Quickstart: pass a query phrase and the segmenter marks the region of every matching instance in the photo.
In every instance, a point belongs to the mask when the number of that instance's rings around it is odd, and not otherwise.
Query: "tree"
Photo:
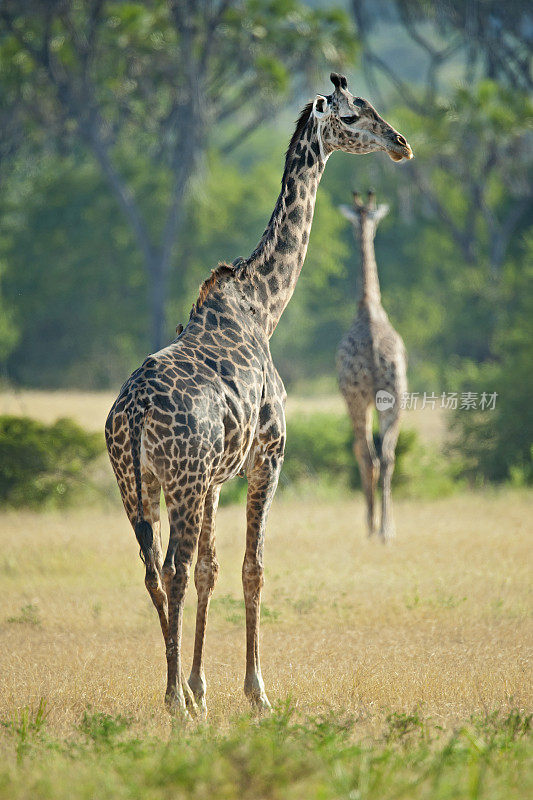
[[[75,0],[6,0],[0,8],[2,27],[1,47],[10,54],[10,71],[4,79],[18,86],[28,130],[54,138],[58,147],[66,151],[79,141],[94,157],[132,231],[148,278],[152,349],[158,349],[166,342],[165,307],[171,263],[178,250],[188,189],[210,141],[224,137],[223,148],[229,152],[259,125],[271,117],[318,67],[328,63],[336,65],[353,53],[354,40],[346,16],[338,10],[313,10],[298,0],[217,0],[153,0],[149,3],[94,0],[80,3]],[[160,191],[151,191],[146,174]]]
[[[405,83],[385,58],[377,54],[372,43],[372,33],[382,19],[382,8],[361,0],[351,0],[362,50],[361,59],[368,78],[377,89],[379,75],[392,87],[392,102],[401,119],[401,129],[410,131],[416,157],[402,172],[405,194],[409,191],[409,183],[415,184],[420,199],[452,241],[467,269],[482,267],[484,279],[476,287],[481,304],[494,305],[501,293],[502,268],[514,237],[533,205],[531,183],[525,178],[531,165],[531,151],[528,143],[531,106],[527,90],[532,86],[523,67],[531,52],[531,42],[527,37],[527,9],[524,3],[497,4],[491,0],[447,1],[431,5],[420,0],[397,0],[388,7],[389,19],[402,28],[413,48],[424,53],[426,66],[416,86]],[[485,339],[485,347],[471,354],[482,359],[493,355],[491,343],[497,316],[493,314],[489,328],[478,331]],[[444,69],[453,58],[458,81],[453,88],[444,79]],[[512,45],[513,57],[505,61],[505,54]]]
[[[148,312],[144,299],[147,280],[141,257],[123,215],[116,213],[114,200],[95,161],[82,152],[66,158],[51,154],[30,179],[13,181],[9,196],[0,198],[0,262],[7,264],[2,287],[17,324],[19,338],[6,363],[7,373],[17,384],[37,386],[74,386],[93,390],[120,385],[125,373],[135,368],[144,352]],[[167,306],[168,323],[186,322],[200,282],[206,277],[206,266],[250,252],[258,240],[278,195],[287,132],[263,127],[243,146],[226,158],[213,149],[208,151],[202,184],[194,186],[187,201],[180,245],[180,269],[171,269]],[[305,377],[329,366],[336,343],[353,312],[337,282],[343,271],[346,252],[342,221],[325,188],[320,191],[306,264],[296,294],[281,321],[272,345],[284,379]],[[147,184],[137,184],[143,192]],[[329,331],[329,344],[323,335]]]
[[[402,96],[404,102],[420,111],[426,108],[431,114],[431,106],[439,90],[443,88],[443,76],[450,60],[459,71],[463,81],[469,85],[480,78],[487,78],[527,93],[533,89],[530,65],[533,52],[533,41],[529,4],[521,0],[510,0],[504,4],[497,0],[443,0],[438,3],[429,3],[424,0],[396,0],[384,3],[379,0],[352,0],[352,10],[363,49],[362,63],[369,81],[376,86],[378,74],[384,76]],[[377,53],[371,42],[372,33],[385,21],[399,24],[414,50],[425,55],[425,68],[420,74],[418,83],[423,86],[425,92],[422,102],[388,61],[387,57]]]
[[[511,479],[518,484],[533,484],[533,448],[530,433],[533,428],[533,373],[531,369],[531,343],[533,339],[533,295],[531,291],[533,276],[533,237],[530,232],[520,241],[521,259],[510,265],[504,287],[507,303],[506,310],[496,337],[495,348],[499,358],[499,362],[485,365],[465,389],[478,391],[477,409],[470,411],[456,411],[454,421],[454,438],[451,448],[462,456],[464,474],[474,483],[480,484],[489,481],[499,482]],[[496,401],[489,410],[480,408],[479,399],[487,391],[496,393]]]

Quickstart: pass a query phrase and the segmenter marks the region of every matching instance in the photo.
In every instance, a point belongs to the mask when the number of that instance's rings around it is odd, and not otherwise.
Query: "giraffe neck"
[[[248,260],[251,280],[254,286],[254,293],[264,313],[263,321],[268,337],[272,334],[294,291],[306,255],[314,211],[317,188],[326,163],[321,158],[316,119],[311,114],[297,141],[292,140],[287,156],[281,190],[268,225],[260,241]]]
[[[381,298],[379,280],[375,255],[374,242],[374,229],[369,219],[363,218],[361,219],[359,240],[361,257],[361,282],[359,295],[361,303],[370,304],[381,304]]]

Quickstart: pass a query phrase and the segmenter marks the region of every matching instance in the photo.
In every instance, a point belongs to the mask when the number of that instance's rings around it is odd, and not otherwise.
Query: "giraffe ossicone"
[[[270,356],[269,340],[293,292],[306,255],[318,186],[328,156],[336,149],[355,154],[382,150],[407,159],[413,155],[405,139],[377,114],[368,102],[349,94],[345,77],[332,73],[333,93],[308,104],[301,113],[287,151],[280,194],[263,235],[250,257],[219,265],[202,285],[187,325],[169,346],[148,357],[125,383],[107,418],[106,430],[107,447],[128,517],[136,534],[146,568],[145,583],[159,616],[167,657],[166,703],[171,711],[186,716],[193,700],[205,711],[204,641],[209,603],[218,572],[214,524],[221,484],[244,470],[248,480],[246,544],[242,575],[246,614],[246,658],[245,693],[257,710],[270,708],[261,673],[259,653],[259,623],[265,525],[282,465],[285,441],[285,389]],[[182,675],[181,640],[184,595],[195,550],[197,555],[194,579],[198,596],[193,664],[188,682]],[[163,489],[170,526],[169,545],[164,554],[160,526],[160,493]]]

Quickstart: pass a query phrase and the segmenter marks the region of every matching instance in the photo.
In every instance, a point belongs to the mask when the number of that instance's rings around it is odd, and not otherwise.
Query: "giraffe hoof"
[[[172,692],[167,692],[165,696],[165,705],[168,712],[172,718],[173,722],[177,724],[181,722],[185,723],[191,721],[195,713],[191,714],[192,708],[189,701],[186,700],[187,695],[177,696],[173,690]],[[192,701],[195,708],[194,698]]]
[[[265,693],[261,692],[260,694],[249,696],[249,699],[252,707],[252,711],[259,716],[266,714],[272,713],[272,707]]]
[[[391,544],[395,537],[395,533],[394,529],[389,529],[383,530],[383,528],[380,532],[380,538],[381,542],[385,545]]]
[[[197,718],[200,720],[206,720],[208,716],[207,706],[205,698],[196,698],[197,714]]]
[[[175,698],[170,698],[166,696],[165,699],[165,706],[172,719],[172,724],[187,723],[193,720],[189,712],[185,706],[180,704]]]
[[[193,697],[193,701],[195,704],[196,715],[201,719],[205,719],[207,716],[207,708],[205,696],[205,679],[198,677],[192,673],[187,681],[187,686]],[[187,701],[187,693],[186,695],[186,703]],[[185,687],[184,690],[186,692]]]
[[[266,715],[272,713],[272,707],[266,695],[263,695],[256,704],[255,708],[258,715]]]
[[[271,705],[266,694],[262,677],[260,673],[253,673],[245,677],[244,691],[245,695],[251,704],[253,711],[258,714],[272,711]]]
[[[191,718],[198,718],[201,714],[192,692],[187,684],[184,688],[185,705],[188,712]]]

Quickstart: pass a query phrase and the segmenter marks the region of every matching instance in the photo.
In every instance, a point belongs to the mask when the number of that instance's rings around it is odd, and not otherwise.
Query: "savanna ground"
[[[0,618],[0,798],[303,798],[527,798],[533,793],[530,765],[531,675],[531,493],[503,488],[494,492],[462,493],[436,500],[396,499],[397,541],[388,549],[366,538],[361,494],[332,499],[308,495],[275,500],[268,525],[262,623],[262,665],[267,691],[278,710],[260,723],[248,717],[242,690],[244,667],[244,617],[240,579],[244,539],[244,508],[233,505],[219,510],[217,539],[220,574],[211,607],[206,650],[209,723],[172,728],[163,706],[165,658],[157,617],[143,585],[143,569],[132,532],[121,509],[84,508],[63,513],[3,512],[1,516],[0,588],[2,599]],[[39,395],[30,403],[27,395],[21,398],[42,420],[68,413],[90,427],[108,411],[108,397]],[[196,596],[190,582],[184,622],[184,663],[190,665]],[[443,420],[432,412],[412,418],[426,440],[441,440]],[[293,401],[289,414],[308,407],[309,401]],[[2,396],[3,412],[30,413],[30,408],[8,408]]]

